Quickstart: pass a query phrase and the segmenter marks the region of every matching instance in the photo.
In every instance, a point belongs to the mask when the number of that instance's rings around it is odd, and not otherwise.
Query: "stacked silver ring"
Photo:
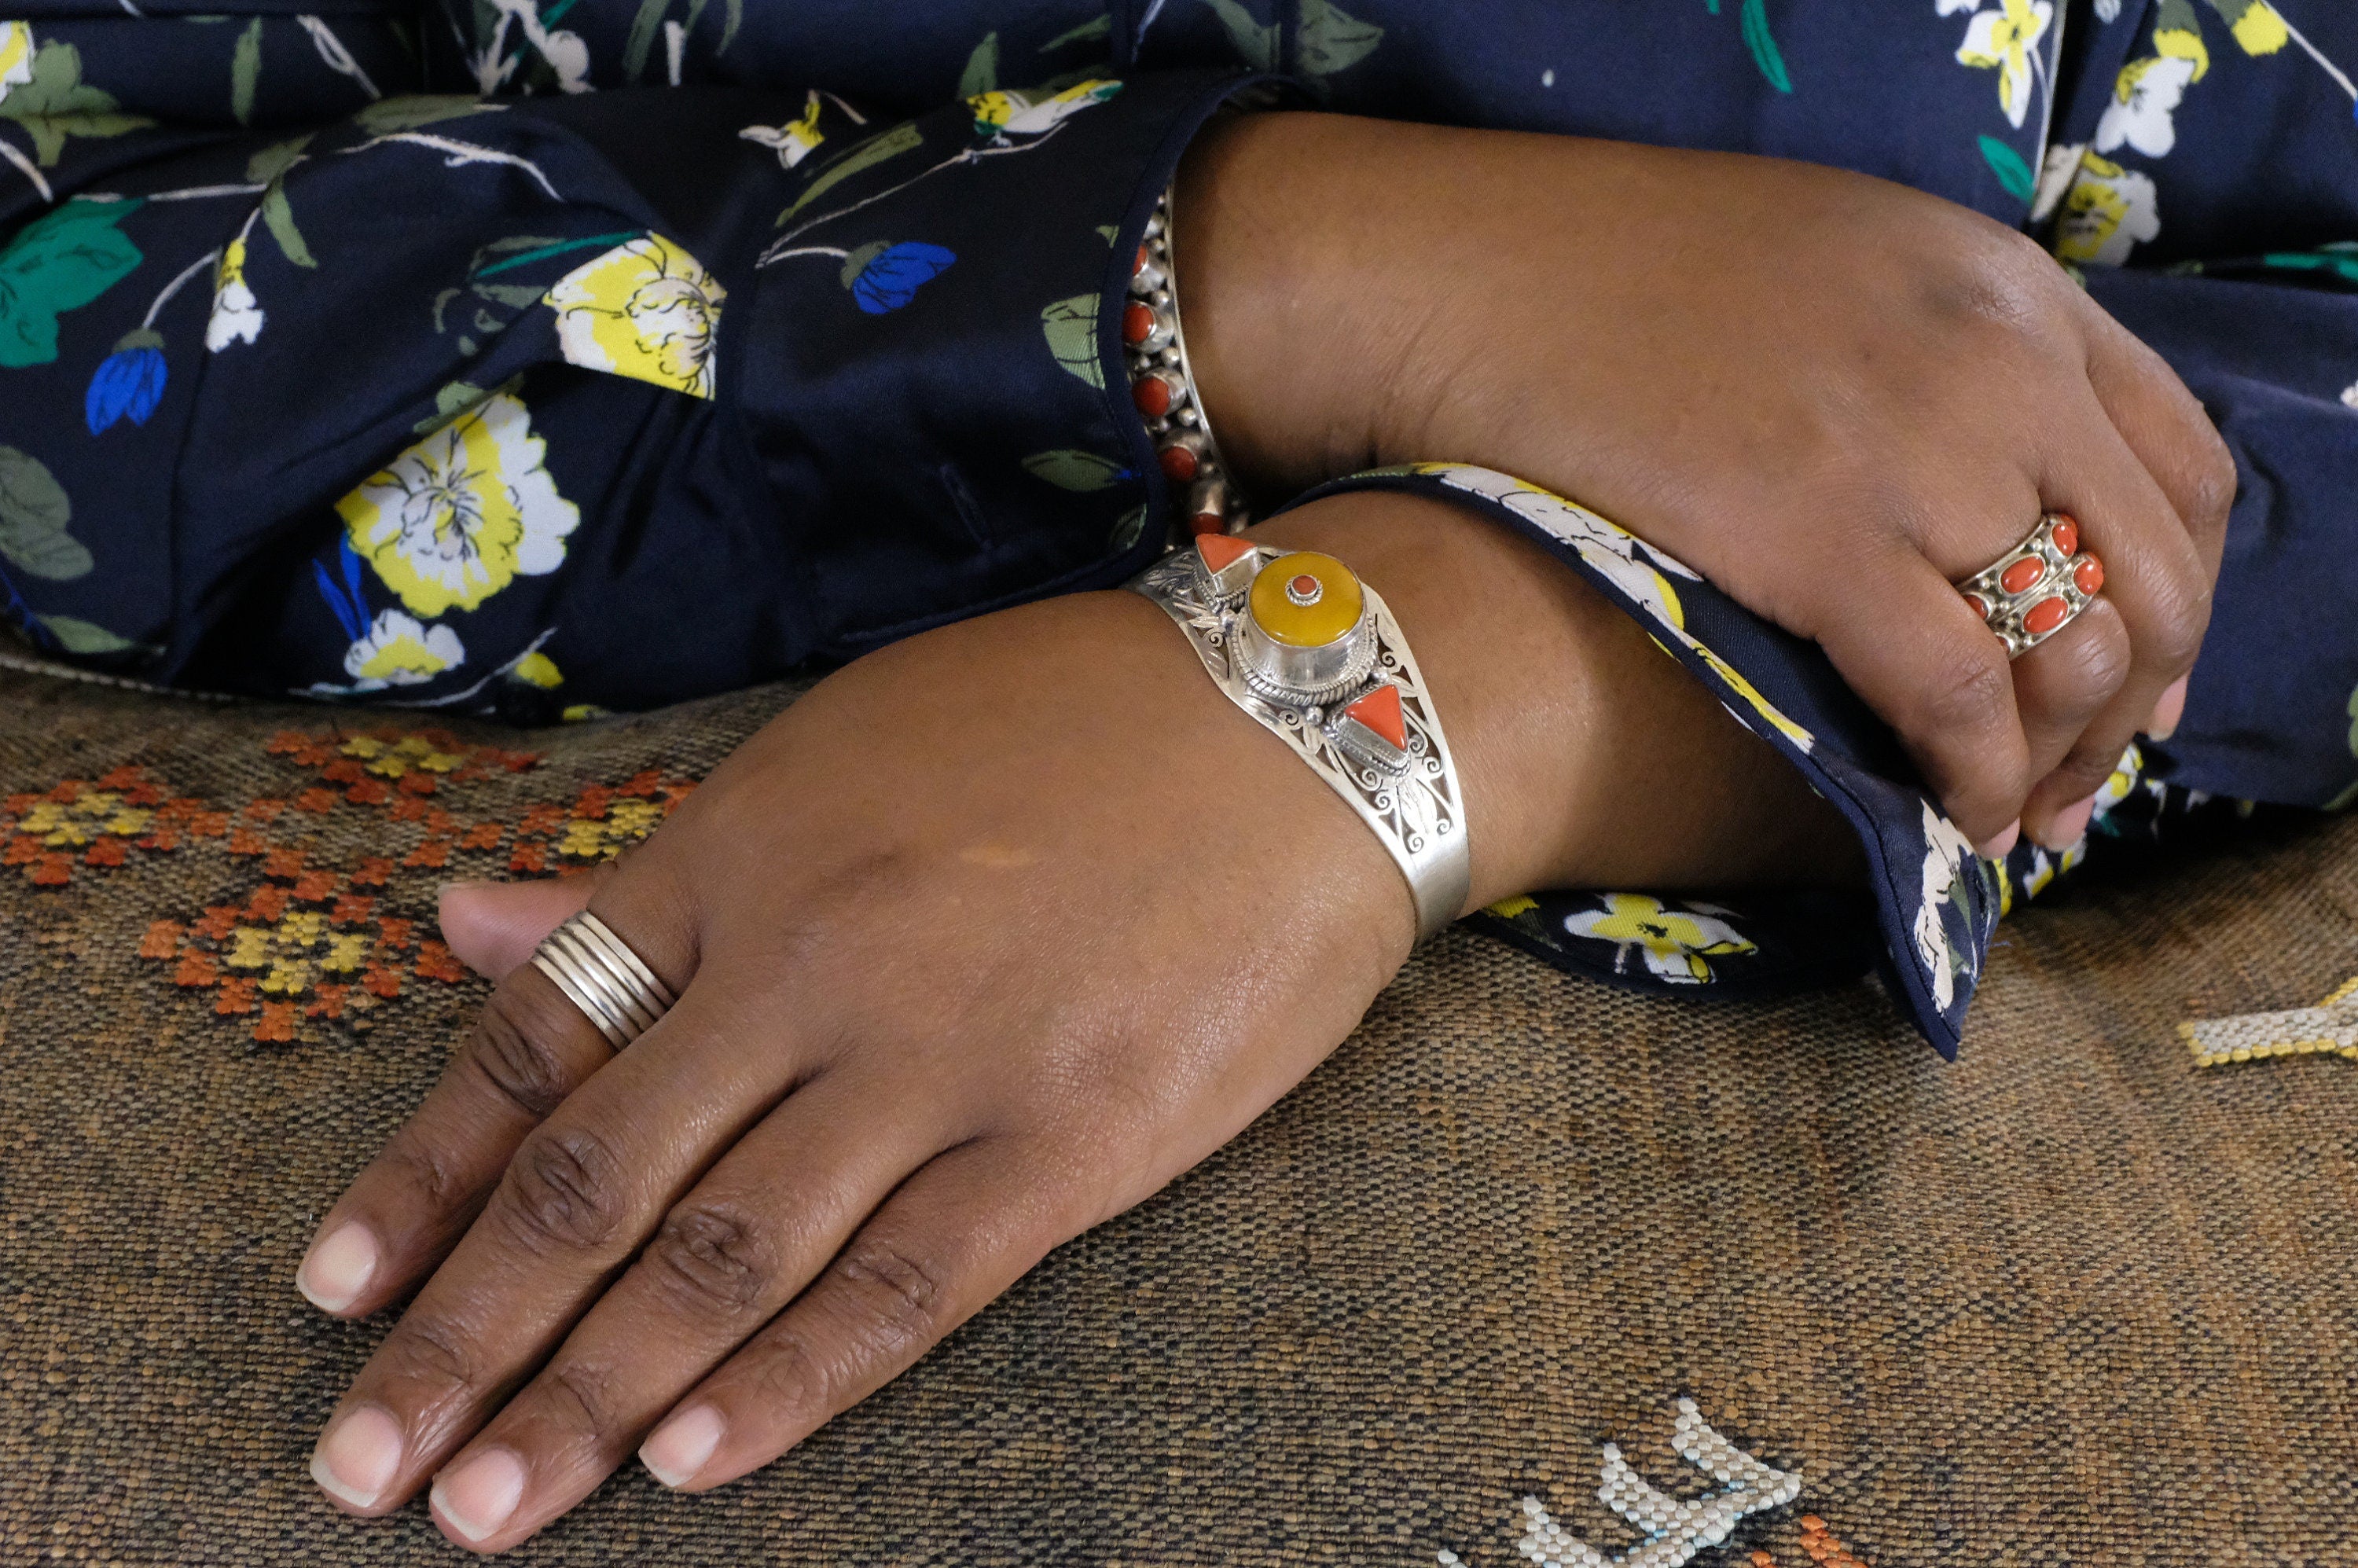
[[[532,963],[575,1003],[618,1052],[649,1029],[673,1006],[676,999],[637,955],[603,921],[585,911],[562,923],[536,949]]]

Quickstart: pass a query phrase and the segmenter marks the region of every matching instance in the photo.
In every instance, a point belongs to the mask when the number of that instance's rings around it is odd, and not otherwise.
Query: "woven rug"
[[[2358,1065],[2326,1051],[2199,1067],[2180,1022],[2318,1003],[2358,970],[2358,820],[2277,832],[2029,914],[2004,931],[1958,1066],[1942,1066],[1870,984],[1776,1002],[1670,1004],[1599,989],[1460,933],[1421,952],[1339,1054],[1230,1147],[1141,1208],[1065,1248],[907,1376],[757,1477],[703,1499],[671,1497],[633,1468],[514,1557],[526,1564],[1410,1564],[1617,1561],[1650,1538],[1596,1498],[1608,1462],[1623,1508],[1742,1515],[1716,1544],[1659,1530],[1652,1564],[2347,1564],[2356,1560]],[[130,1564],[405,1564],[457,1561],[419,1509],[369,1525],[336,1516],[304,1475],[316,1428],[386,1325],[324,1320],[290,1284],[323,1206],[427,1088],[483,991],[433,938],[438,881],[587,865],[633,838],[790,694],[773,689],[639,719],[535,734],[356,720],[312,708],[204,707],[0,672],[0,1562]],[[1789,1501],[1740,1490],[1772,1467]]]

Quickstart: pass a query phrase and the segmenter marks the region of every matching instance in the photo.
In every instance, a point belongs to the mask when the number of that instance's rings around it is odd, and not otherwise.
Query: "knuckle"
[[[380,1353],[386,1373],[396,1382],[446,1390],[472,1387],[481,1370],[471,1336],[461,1325],[413,1313],[386,1339]]]
[[[591,1249],[610,1240],[620,1227],[626,1209],[620,1162],[605,1138],[590,1130],[579,1127],[537,1132],[525,1141],[511,1162],[493,1207],[513,1240],[535,1256],[561,1249]]]
[[[816,1411],[823,1414],[834,1380],[803,1333],[781,1325],[759,1340],[749,1379],[751,1394],[761,1406],[773,1413],[793,1416]]]
[[[449,1152],[406,1130],[389,1143],[382,1154],[385,1177],[403,1194],[403,1209],[440,1214],[454,1206],[461,1193],[462,1177]]]
[[[651,1282],[673,1306],[704,1317],[732,1319],[750,1314],[763,1303],[777,1272],[773,1250],[754,1223],[730,1205],[696,1203],[674,1210],[645,1253]]]
[[[907,1344],[937,1336],[944,1295],[938,1271],[889,1238],[865,1237],[853,1244],[836,1266],[836,1274],[855,1312],[863,1319],[871,1336],[888,1345]]]
[[[491,997],[469,1038],[466,1057],[498,1093],[526,1116],[539,1121],[551,1115],[570,1091],[573,1075],[554,1044],[547,1020],[519,1000],[512,989],[503,987]]]
[[[1933,678],[1922,715],[1927,728],[1935,734],[1981,734],[2004,723],[2012,703],[2013,672],[2001,644],[1985,633],[1957,638]]]
[[[610,1436],[619,1431],[619,1409],[614,1375],[607,1369],[577,1360],[551,1368],[546,1379],[548,1410],[560,1426],[594,1442]]]
[[[2194,446],[2185,480],[2188,505],[2194,515],[2190,519],[2208,530],[2223,528],[2238,491],[2239,478],[2234,457],[2223,438],[2206,416],[2193,419]]]
[[[2189,574],[2158,595],[2157,611],[2143,638],[2146,657],[2175,673],[2191,667],[2201,650],[2212,616],[2212,586],[2198,574]]]

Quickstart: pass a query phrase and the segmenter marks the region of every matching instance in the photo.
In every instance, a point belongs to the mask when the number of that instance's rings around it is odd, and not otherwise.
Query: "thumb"
[[[542,940],[562,922],[585,909],[611,870],[610,864],[584,875],[513,883],[466,881],[446,884],[439,890],[438,914],[442,935],[454,955],[477,972],[496,981],[525,964]]]

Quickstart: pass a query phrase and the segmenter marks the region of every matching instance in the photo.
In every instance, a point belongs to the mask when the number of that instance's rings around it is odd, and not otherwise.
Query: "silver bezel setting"
[[[1194,535],[1193,519],[1201,516],[1217,516],[1225,533],[1236,533],[1250,521],[1228,478],[1228,471],[1197,397],[1176,297],[1175,272],[1171,244],[1172,194],[1166,188],[1149,218],[1141,246],[1144,264],[1135,267],[1128,287],[1129,299],[1144,305],[1152,314],[1152,328],[1142,343],[1121,339],[1131,388],[1150,378],[1163,379],[1172,396],[1167,413],[1157,416],[1140,412],[1156,449],[1158,464],[1173,448],[1184,448],[1195,458],[1196,469],[1192,480],[1168,481],[1184,488],[1184,514],[1174,520],[1174,537],[1183,543]]]
[[[2050,512],[2042,515],[2037,526],[2019,545],[1956,587],[1960,594],[1976,597],[1990,608],[1984,620],[2006,648],[2009,658],[2017,658],[2069,626],[2095,597],[2081,589],[2074,577],[2081,563],[2091,557],[2083,546],[2067,557],[2056,545],[2055,528],[2062,514]],[[2062,620],[2046,632],[2034,633],[2023,622],[2028,611],[2050,598],[2061,598],[2068,609]],[[2040,566],[2040,575],[2020,593],[2007,593],[2000,581],[2006,571],[2023,560],[2036,560]]]

